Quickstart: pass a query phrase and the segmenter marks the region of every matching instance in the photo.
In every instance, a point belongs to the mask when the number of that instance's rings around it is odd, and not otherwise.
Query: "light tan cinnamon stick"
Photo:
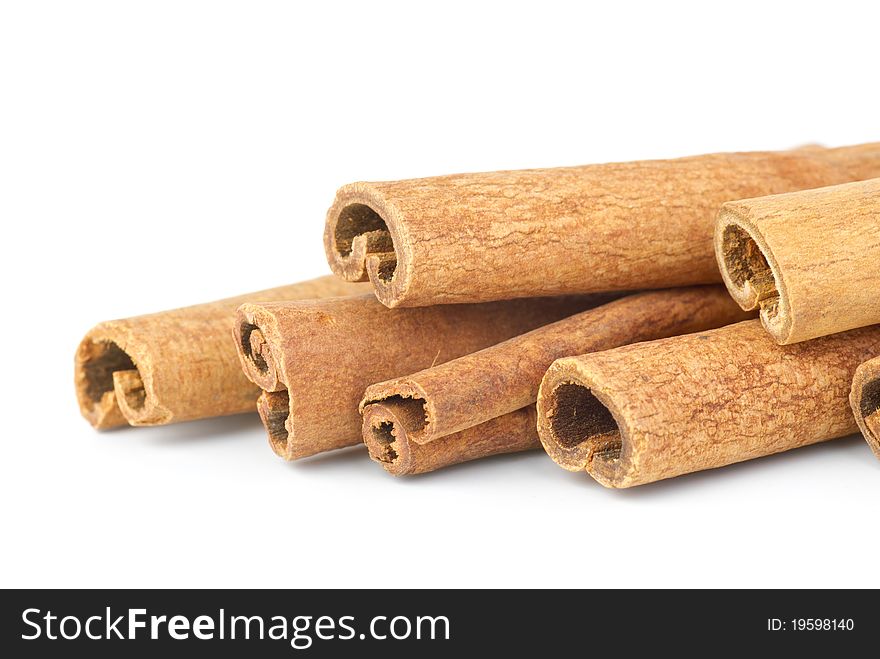
[[[851,407],[859,426],[865,438],[875,455],[880,459],[880,356],[864,363],[858,368],[854,377],[850,397]]]
[[[847,400],[856,366],[880,351],[880,326],[863,328],[789,346],[778,346],[756,319],[697,334],[626,346],[603,352],[556,360],[542,382],[538,402],[538,430],[544,447],[553,460],[570,471],[585,470],[604,486],[624,488],[755,458],[851,434],[857,429]]]
[[[347,283],[334,275],[322,278],[209,303],[137,317],[100,323],[87,333],[78,348],[75,359],[75,381],[77,397],[82,415],[98,430],[126,425],[149,426],[252,411],[260,391],[242,375],[233,345],[229,341],[229,331],[234,321],[236,309],[245,301],[324,297],[356,293],[369,289],[364,285]]]
[[[880,177],[875,179],[804,191],[726,203],[722,207],[716,224],[715,252],[725,283],[734,299],[746,310],[760,309],[761,322],[779,344],[789,344],[880,322],[880,195]]]
[[[718,327],[750,317],[736,306],[721,285],[665,290],[632,295],[539,328],[499,344],[422,371],[368,387],[360,406],[365,418],[362,434],[372,456],[393,474],[421,473],[469,459],[538,447],[534,427],[524,435],[520,433],[522,416],[518,411],[536,401],[541,378],[555,358],[607,349],[622,345]],[[486,426],[487,422],[515,412],[513,418]]]
[[[470,353],[592,306],[605,298],[573,297],[530,299],[472,305],[390,310],[378,303],[372,295],[330,300],[244,305],[238,311],[235,334],[241,364],[249,379],[266,391],[258,404],[273,450],[286,459],[296,459],[337,448],[361,443],[361,419],[357,407],[365,388],[371,383],[412,372]]]
[[[724,201],[823,186],[880,176],[880,143],[833,149],[813,147],[786,152],[727,153],[676,159],[547,169],[467,174],[391,182],[350,184],[341,188],[328,212],[324,245],[333,271],[351,281],[372,281],[378,299],[387,306],[420,306],[608,290],[632,290],[720,282],[711,242],[717,210]]]

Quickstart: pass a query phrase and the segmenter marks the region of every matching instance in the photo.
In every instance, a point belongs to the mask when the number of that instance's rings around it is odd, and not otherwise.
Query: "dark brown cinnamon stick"
[[[412,409],[393,401],[382,404],[367,406],[364,411],[362,433],[372,459],[380,464],[390,473],[397,476],[422,474],[465,462],[502,454],[511,453],[540,448],[536,427],[535,406],[531,405],[424,444],[413,441],[406,429],[412,425],[408,416]]]
[[[740,311],[722,286],[705,286],[649,292],[628,296],[539,328],[501,343],[413,374],[369,386],[361,403],[361,410],[377,405],[394,404],[396,416],[407,419],[406,435],[409,440],[422,445],[486,422],[534,403],[542,377],[555,359],[566,356],[604,350],[631,343],[699,331],[743,320],[756,314]]]
[[[274,451],[288,459],[299,458],[362,442],[358,404],[367,385],[454,359],[592,306],[605,297],[527,299],[506,302],[411,309],[388,310],[369,295],[331,300],[244,305],[239,309],[235,332],[241,365],[249,378],[267,392],[260,399],[260,410]]]

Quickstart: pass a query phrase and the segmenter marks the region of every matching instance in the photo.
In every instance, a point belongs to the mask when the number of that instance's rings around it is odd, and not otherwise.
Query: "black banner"
[[[163,590],[2,590],[2,648],[7,656],[61,656],[73,651],[85,651],[91,657],[114,657],[135,648],[171,657],[228,650],[248,656],[336,656],[375,651],[387,656],[446,656],[455,651],[491,648],[494,652],[601,651],[616,647],[628,654],[636,651],[703,652],[758,649],[832,651],[869,647],[880,640],[872,591],[560,591],[272,590],[219,590],[185,591]]]

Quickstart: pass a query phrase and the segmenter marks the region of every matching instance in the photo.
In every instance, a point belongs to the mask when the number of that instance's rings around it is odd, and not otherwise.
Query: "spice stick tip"
[[[341,187],[328,213],[324,238],[326,255],[332,270],[338,275],[351,282],[370,281],[380,302],[389,307],[398,306],[405,294],[409,277],[405,237],[401,235],[401,223],[397,221],[398,212],[374,186],[368,183],[355,183]]]
[[[405,379],[371,386],[366,391],[359,408],[362,413],[368,407],[372,405],[386,405],[393,409],[395,416],[405,427],[409,440],[419,444],[426,444],[434,439],[433,425],[431,421],[432,414],[429,410],[429,401],[427,396],[418,384]]]
[[[125,349],[125,334],[111,322],[99,324],[86,335],[78,347],[75,360],[75,380],[77,399],[82,414],[98,431],[127,425],[155,425],[168,422],[172,418],[172,413],[157,403],[151,389],[145,382],[151,382],[149,368],[142,372],[146,364],[142,354],[135,355],[132,351]]]
[[[257,409],[267,433],[270,446],[277,455],[288,460],[293,458],[290,448],[289,433],[287,422],[290,415],[290,401],[288,392],[285,390],[276,392],[264,391],[260,396],[257,403]]]
[[[851,395],[851,400],[854,413],[865,438],[875,455],[880,459],[880,359],[876,359],[863,365],[857,370]]]
[[[716,258],[725,284],[731,296],[746,311],[759,309],[762,324],[779,344],[787,343],[791,330],[791,322],[788,300],[771,251],[760,234],[752,228],[749,222],[738,210],[735,204],[724,204],[719,214],[715,234],[715,246]]]
[[[266,391],[275,392],[286,389],[281,367],[274,354],[272,343],[269,339],[271,335],[271,319],[259,305],[245,304],[238,309],[233,333],[240,361],[245,374],[250,380]]]
[[[560,466],[570,471],[585,471],[605,487],[626,487],[627,468],[626,459],[626,432],[619,423],[612,402],[604,397],[595,384],[587,380],[568,359],[560,359],[552,365],[541,384],[537,407],[537,424],[539,437],[546,452]]]
[[[393,401],[367,405],[363,411],[363,425],[362,429],[364,442],[372,459],[393,475],[400,476],[411,473],[413,466],[413,458],[405,423],[401,420],[407,415],[407,411]]]

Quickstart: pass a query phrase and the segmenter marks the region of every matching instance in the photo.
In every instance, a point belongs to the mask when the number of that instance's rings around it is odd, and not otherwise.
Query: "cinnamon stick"
[[[880,356],[864,363],[858,368],[854,377],[850,397],[851,407],[859,426],[865,438],[875,455],[880,459]]]
[[[81,414],[96,428],[101,430],[125,425],[148,426],[251,411],[260,391],[243,376],[228,335],[238,307],[245,301],[324,297],[351,294],[369,289],[365,285],[347,283],[334,275],[313,280],[209,303],[142,316],[100,323],[87,333],[77,349],[75,360],[75,387]]]
[[[242,305],[238,312],[235,335],[241,365],[248,378],[265,390],[258,404],[273,450],[286,459],[295,459],[362,442],[358,405],[365,388],[371,383],[420,370],[475,351],[595,305],[603,297],[564,297],[414,309],[388,310],[371,295],[326,300]]]
[[[715,251],[724,281],[734,299],[746,310],[760,309],[761,322],[779,344],[789,344],[880,322],[880,220],[880,177],[871,180],[727,203],[722,206],[716,226]]]
[[[606,487],[624,488],[743,461],[851,434],[857,429],[847,398],[857,365],[880,352],[880,327],[872,326],[788,346],[778,346],[756,319],[710,331],[617,348],[613,350],[557,360],[548,371],[540,387],[538,402],[538,431],[545,450],[558,464],[572,471],[584,470]]]
[[[328,212],[324,246],[333,271],[350,281],[372,281],[378,299],[387,306],[420,306],[596,291],[661,288],[721,281],[711,245],[716,211],[724,201],[811,188],[880,176],[880,143],[832,149],[813,147],[791,151],[717,154],[686,158],[561,168],[467,174],[389,182],[349,184],[341,188]]]
[[[565,356],[609,349],[625,344],[699,331],[743,320],[750,315],[740,311],[721,285],[648,292],[625,297],[545,326],[506,341],[419,372],[367,387],[360,407],[364,416],[363,435],[372,457],[394,475],[422,473],[448,465],[499,453],[538,448],[537,436],[533,426],[524,433],[520,410],[535,403],[541,379],[553,360]],[[504,421],[496,420],[513,413],[513,417]]]
[[[390,473],[397,476],[422,474],[465,462],[497,455],[539,448],[540,444],[535,426],[535,406],[531,405],[425,444],[416,443],[408,436],[407,423],[410,409],[395,400],[379,405],[368,405],[364,411],[362,433],[372,459],[380,464]]]

